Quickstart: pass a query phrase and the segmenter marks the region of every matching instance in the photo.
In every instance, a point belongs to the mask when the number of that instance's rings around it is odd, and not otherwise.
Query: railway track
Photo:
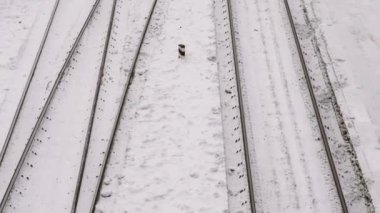
[[[251,212],[255,213],[256,211],[254,194],[253,179],[251,170],[251,166],[249,152],[248,142],[247,135],[246,122],[244,108],[244,104],[241,83],[241,77],[239,66],[239,60],[237,54],[236,38],[235,35],[234,18],[233,16],[231,0],[227,0],[227,6],[229,23],[231,36],[232,51],[234,67],[236,78],[237,91],[239,107],[240,115],[240,119],[242,135],[243,144],[245,160],[247,177],[248,183],[248,187],[250,202]]]
[[[338,172],[336,168],[330,147],[327,135],[325,131],[320,111],[319,110],[318,105],[313,89],[308,70],[303,54],[299,39],[297,33],[293,18],[288,1],[289,0],[284,0],[286,11],[290,24],[292,32],[295,42],[300,61],[307,85],[314,111],[318,124],[324,147],[332,174],[335,185],[342,209],[342,212],[348,213],[348,209],[347,205],[339,178]]]
[[[142,46],[150,24],[158,0],[154,0],[148,17],[137,49],[135,53],[129,75],[123,89],[121,100],[108,142],[92,202],[90,211],[95,212],[96,205],[99,199],[105,174],[115,138],[122,114],[129,88],[133,80],[136,66]],[[308,89],[324,146],[335,184],[343,212],[348,212],[347,205],[339,179],[339,177],[330,148],[328,139],[324,127],[309,75],[308,71],[294,23],[288,1],[284,0],[284,2],[301,64],[305,77]],[[30,136],[20,159],[10,181],[0,205],[0,213],[4,210],[7,201],[27,155],[33,143],[35,137],[57,88],[86,28],[94,13],[100,0],[96,0],[95,3],[73,45],[65,62],[55,81],[54,85],[46,101]],[[234,19],[231,0],[226,0],[231,37],[233,60],[235,71],[241,124],[246,165],[251,212],[256,212],[254,190],[249,153],[243,97],[240,79],[239,60],[237,54],[236,38],[235,37]],[[94,100],[91,109],[90,119],[88,125],[77,181],[72,205],[71,212],[76,212],[80,190],[87,158],[88,151],[98,98],[108,50],[108,46],[112,29],[117,0],[114,0],[108,29],[96,86],[94,94]],[[0,154],[0,166],[7,149],[15,126],[35,71],[57,8],[60,0],[56,0],[50,19],[27,82],[15,114],[5,142]]]
[[[142,35],[139,41],[139,44],[134,56],[132,65],[129,73],[127,78],[127,82],[125,83],[123,88],[123,92],[120,99],[121,101],[118,107],[116,117],[112,127],[111,133],[109,138],[101,168],[100,169],[100,173],[98,176],[98,180],[94,191],[95,191],[91,204],[90,208],[90,212],[94,213],[96,209],[96,205],[99,199],[106,170],[110,155],[111,155],[112,149],[114,142],[116,134],[120,121],[122,115],[122,111],[124,107],[126,98],[135,73],[135,70],[141,49],[146,35],[154,12],[157,4],[158,0],[154,0],[151,7],[148,17],[143,30]],[[84,158],[80,164],[85,165],[86,158]],[[83,176],[83,170],[82,173]]]
[[[2,164],[3,160],[8,148],[18,119],[22,108],[24,104],[26,97],[27,94],[35,73],[38,64],[43,50],[50,30],[53,21],[58,7],[59,5],[60,0],[56,0],[46,28],[40,45],[35,58],[30,72],[25,86],[24,88],[20,99],[14,115],[4,143],[0,153],[0,167]]]
[[[7,202],[17,179],[27,156],[31,148],[34,141],[35,137],[42,122],[48,109],[60,82],[62,79],[67,69],[74,54],[76,49],[78,46],[83,35],[99,4],[100,0],[96,0],[93,5],[90,12],[87,17],[71,48],[67,57],[56,78],[53,86],[47,98],[35,124],[33,129],[15,169],[13,173],[10,181],[7,187],[0,204],[0,212],[4,211]],[[33,71],[37,65],[38,61],[33,66]],[[39,52],[39,56],[42,51],[43,46]],[[46,32],[44,37],[48,37],[47,36],[48,32]],[[24,91],[26,96],[27,92],[27,88]],[[26,98],[22,97],[22,102]],[[27,85],[27,87],[30,85],[30,81]],[[51,24],[49,21],[49,29]],[[17,119],[13,122],[17,123]],[[16,114],[18,117],[19,111]],[[46,39],[45,38],[43,42],[44,43]]]
[[[109,24],[107,31],[106,39],[104,47],[103,52],[102,58],[99,70],[97,82],[93,100],[93,103],[91,107],[91,111],[84,144],[80,166],[78,174],[77,181],[72,204],[71,212],[73,213],[77,211],[77,207],[83,178],[85,167],[91,136],[98,100],[101,85],[104,72],[105,64],[107,55],[112,31],[116,8],[117,0],[113,1],[112,9],[110,17]]]
[[[342,211],[346,213],[348,212],[348,208],[340,182],[338,172],[335,165],[331,150],[329,144],[328,138],[323,125],[321,114],[319,110],[316,98],[313,90],[312,85],[306,64],[301,47],[291,12],[289,5],[287,0],[284,0],[286,11],[290,24],[295,42],[301,65],[306,81],[309,93],[320,132],[326,154],[336,188],[338,197],[341,205]],[[240,80],[240,76],[237,52],[235,33],[233,21],[232,5],[230,0],[227,0],[228,10],[229,19],[233,53],[236,81],[238,92],[239,105],[241,117],[241,121],[243,136],[243,141],[247,168],[248,182],[251,206],[251,211],[256,213],[253,185],[253,178],[251,174],[250,161],[245,123],[244,112],[244,103],[242,95],[242,91]]]

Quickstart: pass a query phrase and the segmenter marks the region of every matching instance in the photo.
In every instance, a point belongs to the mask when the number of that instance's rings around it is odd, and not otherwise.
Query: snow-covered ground
[[[127,83],[129,72],[138,44],[152,1],[152,0],[137,1],[131,0],[117,1],[114,20],[105,66],[104,74],[100,90],[93,128],[91,136],[88,155],[84,173],[84,177],[81,189],[77,208],[78,212],[87,212],[90,208],[94,195],[94,190],[97,184],[101,166],[103,162],[105,152],[112,128],[115,121],[118,108],[120,103],[124,85]]]
[[[320,137],[310,100],[308,96],[303,75],[297,54],[294,54],[295,46],[292,36],[286,32],[290,30],[287,19],[282,16],[282,11],[285,12],[283,2],[273,1],[242,1],[234,1],[233,7],[236,17],[236,23],[239,53],[244,82],[250,135],[250,148],[253,164],[253,169],[256,205],[258,212],[307,212],[311,210],[318,212],[338,212],[340,208],[331,173]]]
[[[212,2],[200,0],[193,2],[173,0],[158,2],[141,52],[134,79],[129,92],[109,164],[107,168],[104,185],[101,192],[101,197],[98,204],[98,209],[105,212],[219,212],[228,211],[223,142],[218,85],[219,81],[216,62],[209,58],[215,58],[215,38],[213,26]],[[187,54],[184,60],[177,58],[177,45],[182,42],[186,42]],[[202,22],[196,21],[196,17],[201,18]]]
[[[29,1],[18,0],[14,1],[0,1],[0,73],[0,143],[1,147],[5,139],[20,97],[32,66],[45,30],[54,2],[45,0],[35,1]]]
[[[67,212],[71,207],[73,189],[75,189],[76,180],[85,134],[89,117],[89,112],[93,98],[93,92],[96,82],[108,23],[108,19],[112,3],[104,3],[99,5],[97,10],[75,53],[54,97],[39,129],[25,163],[17,179],[7,207],[9,212],[24,212],[28,211],[37,212],[42,209],[49,212]],[[2,189],[7,186],[6,177],[14,171],[6,163],[11,158],[6,158],[3,169],[9,169],[2,174]],[[63,15],[65,2],[59,6],[58,13]],[[92,5],[87,3],[84,13],[85,17]],[[30,103],[31,97],[35,100],[39,100],[30,93],[26,103]],[[39,69],[35,79],[38,80],[43,71]],[[32,84],[30,91],[37,91],[35,84]],[[17,153],[9,150],[9,155]],[[14,158],[12,163],[18,162]],[[81,83],[86,79],[86,84]]]
[[[324,58],[327,62],[327,69],[335,92],[337,96],[338,101],[342,107],[344,117],[349,126],[349,129],[356,152],[374,204],[376,209],[380,209],[380,164],[378,164],[380,153],[380,89],[379,85],[380,79],[380,34],[376,26],[380,17],[379,10],[380,6],[379,2],[367,0],[358,2],[352,1],[333,0],[326,3],[322,2],[302,1],[311,22],[311,26],[315,29],[316,38],[319,45],[325,51]]]
[[[21,110],[19,122],[17,124],[5,158],[0,170],[0,179],[1,183],[0,188],[2,194],[23,150],[27,140],[31,133],[34,125],[41,110],[45,100],[49,93],[56,76],[63,64],[66,56],[87,15],[91,8],[91,3],[87,2],[81,2],[74,6],[71,2],[67,1],[60,4],[52,27],[48,38],[45,45],[45,50],[42,54],[32,83],[25,101],[23,109]],[[28,55],[28,65],[20,64],[26,67],[20,67],[21,71],[12,73],[12,78],[7,80],[20,83],[19,89],[21,91],[15,92],[17,96],[11,96],[14,101],[10,110],[1,109],[7,116],[2,119],[1,136],[1,145],[3,145],[4,140],[16,108],[22,90],[25,85],[25,81],[29,73],[31,65],[37,51],[37,49]],[[52,4],[46,9],[48,14],[45,18],[48,19],[51,11]],[[67,17],[66,12],[71,10],[72,16]],[[4,97],[8,96],[7,90],[3,90]],[[38,43],[41,41],[42,33],[41,38],[35,39]],[[40,27],[43,32],[46,26]],[[47,20],[42,20],[46,25]],[[24,63],[21,59],[19,63]],[[18,48],[16,45],[14,48]],[[19,74],[25,72],[21,75]]]
[[[137,62],[136,72],[126,99],[97,206],[97,212],[250,212],[249,195],[241,128],[226,0],[158,0],[150,25]],[[239,64],[241,70],[255,202],[257,212],[341,212],[340,204],[307,89],[283,0],[232,0]],[[333,0],[329,1],[289,0],[314,89],[350,212],[371,212],[380,208],[380,124],[380,34],[376,27],[379,17],[380,4],[373,0]],[[53,98],[7,203],[6,212],[66,212],[70,211],[87,129],[113,1],[101,0]],[[116,116],[124,86],[128,80],[133,59],[153,0],[117,0],[116,10],[95,117],[77,212],[88,212],[93,198],[108,141]],[[0,2],[0,149],[3,144],[55,2],[44,0],[5,0]],[[3,163],[0,167],[0,196],[4,193],[26,143],[58,73],[95,0],[61,0],[44,49]],[[177,47],[180,43],[186,44],[186,58],[178,59]],[[350,138],[341,136],[347,127]],[[343,114],[344,122],[339,117],[340,110]]]

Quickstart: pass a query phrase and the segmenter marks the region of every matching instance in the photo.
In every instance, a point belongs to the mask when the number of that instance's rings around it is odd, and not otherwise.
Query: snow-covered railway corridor
[[[282,1],[246,1],[242,0],[234,2],[233,7],[236,17],[237,32],[239,55],[244,78],[247,111],[249,116],[250,149],[253,163],[252,169],[254,178],[255,196],[258,212],[307,212],[311,210],[318,212],[338,212],[340,207],[323,147],[316,122],[313,118],[313,113],[301,71],[293,41],[289,32],[290,28],[287,21]]]
[[[305,38],[302,26],[303,13],[296,2],[292,1],[287,12],[286,1],[246,1],[242,0],[233,2],[233,10],[236,15],[236,36],[239,62],[242,70],[247,116],[250,151],[256,210],[260,212],[307,212],[311,211],[324,212],[370,212],[374,210],[368,190],[356,158],[355,152],[352,148],[346,125],[342,119],[339,104],[331,92],[318,57],[318,51]],[[288,17],[295,23],[296,38],[292,33],[292,27]],[[298,51],[295,41],[300,42],[302,52]],[[310,79],[310,88],[307,84],[306,79]],[[317,104],[313,107],[312,98]],[[305,67],[301,66],[304,61]],[[304,72],[309,73],[306,77]],[[310,97],[312,92],[314,97]]]
[[[215,59],[215,38],[212,19],[212,2],[200,0],[191,2],[185,1],[169,0],[171,1],[158,1],[143,45],[140,54],[133,81],[129,90],[110,158],[106,170],[103,184],[100,194],[98,208],[103,212],[221,212],[228,210],[225,171],[223,157],[224,153],[218,89],[218,74]],[[185,41],[188,49],[185,59],[178,59],[177,48],[177,42]],[[195,21],[197,16],[202,22]]]
[[[77,175],[87,129],[87,121],[89,117],[95,89],[103,50],[112,3],[101,2],[96,8],[87,28],[79,42],[74,54],[70,59],[69,65],[64,71],[63,77],[59,82],[57,90],[53,92],[52,100],[48,106],[46,113],[42,114],[43,120],[36,128],[36,133],[29,138],[31,128],[16,126],[15,132],[5,157],[1,175],[2,185],[2,194],[7,187],[2,203],[5,207],[4,211],[11,212],[38,212],[42,209],[52,212],[66,212],[70,209],[73,198],[73,190],[76,184]],[[42,85],[46,82],[46,78],[41,79],[40,75],[45,73],[37,67],[37,74],[33,80],[23,109],[32,109],[41,111],[42,105],[38,110],[29,106],[30,103],[38,106],[38,102],[32,102],[39,100],[34,92],[42,94],[46,89],[41,90]],[[9,165],[18,163],[17,155],[19,151],[14,148],[19,147],[26,159],[20,162],[21,167],[15,170]],[[88,4],[83,7],[85,16],[89,12],[93,4]],[[65,12],[61,9],[73,9],[63,3],[57,13]],[[18,122],[25,125],[27,117],[22,114]],[[25,149],[24,136],[30,143],[30,148]],[[49,59],[41,57],[42,65],[49,63]],[[52,82],[48,81],[48,85],[44,85],[48,91],[55,80]],[[8,186],[9,176],[13,175],[11,183]],[[40,117],[29,112],[28,116]],[[51,52],[54,48],[47,46]],[[83,84],[83,79],[86,79],[86,84]]]
[[[0,5],[0,212],[64,213],[103,212],[295,212],[374,212],[378,204],[378,170],[376,164],[376,127],[365,122],[365,111],[355,111],[358,106],[351,85],[345,91],[340,81],[346,76],[333,61],[334,54],[339,55],[340,42],[331,34],[339,34],[319,26],[331,21],[325,13],[332,12],[323,6],[323,2],[314,3],[310,0],[85,0],[4,0]],[[377,85],[370,85],[364,100],[372,116],[378,103],[371,104],[368,100],[380,90]],[[359,141],[367,139],[370,146],[365,148]],[[356,116],[364,116],[356,129]],[[367,70],[362,80],[373,74]],[[377,37],[372,35],[371,41],[376,42]],[[343,0],[333,0],[336,5]],[[333,40],[333,48],[327,44]],[[363,126],[371,127],[364,132]]]

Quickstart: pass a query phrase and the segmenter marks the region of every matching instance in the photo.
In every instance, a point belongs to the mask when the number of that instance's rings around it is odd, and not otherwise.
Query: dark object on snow
[[[178,58],[184,58],[185,56],[185,45],[183,44],[179,44],[178,46],[178,50],[179,54]]]

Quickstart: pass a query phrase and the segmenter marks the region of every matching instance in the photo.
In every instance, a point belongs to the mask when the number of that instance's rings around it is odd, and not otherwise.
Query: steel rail
[[[38,64],[43,50],[50,30],[53,21],[59,4],[60,0],[56,0],[46,28],[40,45],[33,63],[32,68],[30,72],[25,86],[23,90],[22,95],[19,101],[16,111],[14,115],[9,129],[4,143],[0,153],[0,167],[1,165],[8,148],[11,139],[18,119],[22,108],[25,101],[26,97],[27,94],[35,73]]]
[[[98,100],[101,85],[104,72],[105,64],[107,56],[109,45],[114,19],[117,1],[118,0],[113,0],[113,4],[110,16],[109,24],[108,26],[105,44],[102,57],[101,64],[99,70],[97,82],[92,105],[90,117],[87,129],[85,141],[82,154],[81,162],[76,185],[72,204],[71,213],[75,213],[77,211],[77,207],[80,194],[80,190],[82,185],[82,183],[88,152],[93,126]]]
[[[243,95],[242,93],[241,78],[239,66],[239,62],[237,54],[237,50],[235,32],[233,17],[232,7],[231,0],[227,0],[228,10],[229,21],[231,37],[232,49],[234,63],[234,67],[236,78],[237,89],[239,106],[240,116],[240,121],[242,129],[242,138],[244,149],[247,178],[248,182],[248,186],[250,201],[251,212],[255,213],[256,209],[254,193],[253,179],[251,169],[251,165],[249,153],[248,140],[246,128],[246,124]]]
[[[112,129],[111,133],[110,138],[108,142],[100,173],[98,177],[97,185],[96,186],[94,195],[90,210],[91,213],[94,213],[96,209],[96,205],[99,199],[101,189],[104,178],[105,170],[106,172],[106,167],[109,161],[110,153],[111,153],[115,138],[117,129],[119,125],[122,112],[128,92],[130,86],[132,82],[134,76],[135,70],[141,49],[151,20],[158,0],[154,0],[151,8],[149,14],[148,18],[145,25],[144,30],[140,39],[138,48],[135,53],[133,60],[133,63],[130,70],[127,80],[126,84],[124,85],[123,92],[121,98],[121,102],[118,108],[116,117]]]
[[[74,54],[75,50],[79,43],[84,33],[84,32],[93,16],[98,5],[101,0],[96,0],[79,33],[63,65],[56,79],[47,99],[41,112],[38,118],[31,134],[25,147],[21,157],[13,174],[9,184],[8,185],[5,193],[0,204],[0,212],[3,212],[10,195],[23,164],[24,164],[26,157],[33,143],[34,139],[46,113],[60,82],[64,74],[66,69],[70,63],[71,58]]]
[[[291,11],[288,0],[284,0],[285,7],[292,31],[293,36],[296,44],[297,50],[301,64],[303,72],[304,73],[308,89],[311,99],[313,107],[316,117],[320,131],[320,132],[326,153],[333,177],[334,182],[336,187],[338,196],[341,204],[342,210],[344,213],[348,213],[348,209],[342,188],[340,182],[338,173],[336,169],[334,161],[329,144],[327,135],[325,131],[323,123],[318,106],[318,104],[313,90],[312,85],[306,64],[303,54],[299,39],[293,19]]]

